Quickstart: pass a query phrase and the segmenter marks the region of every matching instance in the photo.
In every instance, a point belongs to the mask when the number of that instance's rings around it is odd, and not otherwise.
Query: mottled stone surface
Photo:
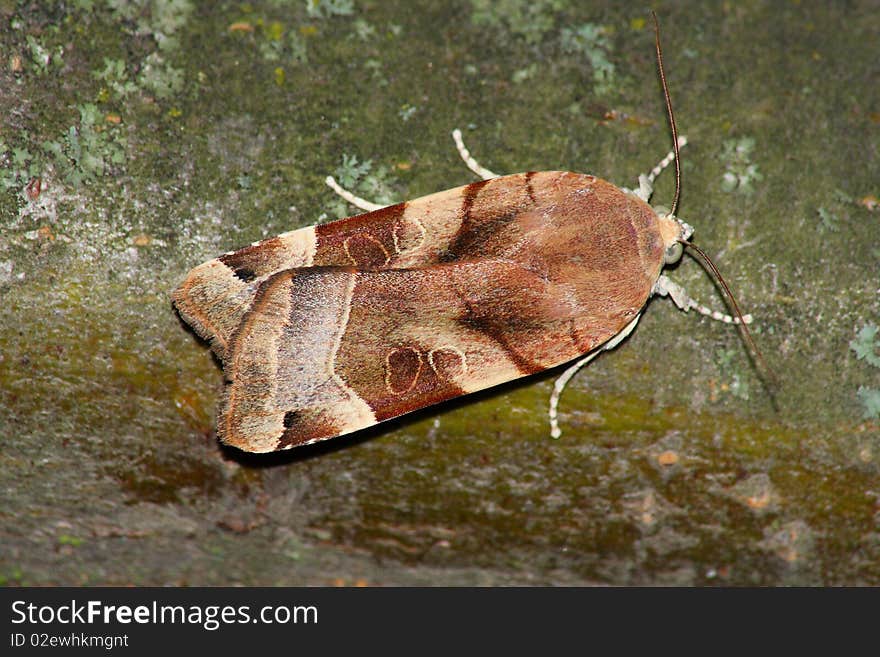
[[[668,150],[670,138],[656,73],[650,17],[617,3],[541,2],[345,2],[292,3],[94,2],[0,2],[0,438],[0,581],[7,584],[880,584],[880,434],[871,392],[880,388],[880,370],[849,347],[863,326],[880,323],[880,20],[875,3],[679,3],[660,9],[668,76],[681,132],[687,134],[679,215],[697,228],[693,239],[713,256],[746,312],[755,314],[754,336],[778,378],[774,405],[733,328],[676,311],[667,300],[652,300],[633,336],[577,375],[561,402],[563,438],[549,439],[546,406],[555,373],[535,377],[313,448],[260,458],[222,450],[213,436],[213,414],[222,379],[208,349],[175,317],[168,295],[193,265],[251,241],[336,216],[343,206],[321,182],[334,171],[362,194],[386,203],[472,182],[448,135],[456,125],[481,163],[498,172],[570,168],[630,186]],[[712,307],[723,303],[705,272],[688,257],[669,275]],[[671,203],[671,175],[661,176],[654,203]]]

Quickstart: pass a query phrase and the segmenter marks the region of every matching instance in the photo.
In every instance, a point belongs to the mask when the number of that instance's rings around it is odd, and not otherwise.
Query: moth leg
[[[647,175],[643,174],[638,177],[639,187],[635,190],[627,190],[645,202],[648,203],[653,191],[653,183],[659,174],[674,161],[675,155],[675,151],[670,151]],[[678,138],[679,149],[687,144],[687,138],[683,135]]]
[[[691,309],[714,320],[729,324],[752,324],[753,318],[751,314],[743,315],[742,322],[737,318],[711,309],[699,303],[689,296],[685,290],[679,285],[664,275],[660,275],[652,293],[662,296],[669,296],[677,307],[685,312]]]
[[[488,180],[499,176],[491,171],[483,167],[473,158],[468,150],[463,143],[461,131],[457,128],[452,131],[452,136],[455,142],[459,154],[469,169],[484,180]]]
[[[359,208],[368,212],[375,211],[387,206],[370,202],[357,196],[340,186],[336,181],[333,176],[327,176],[324,181],[331,189],[349,203]]]
[[[558,405],[560,397],[564,389],[570,380],[580,369],[591,361],[598,354],[600,350],[595,350],[565,370],[565,372],[556,379],[550,399],[548,413],[551,429],[551,438],[556,439],[561,438],[561,430],[558,424]]]
[[[551,438],[556,439],[561,438],[561,431],[558,424],[558,405],[561,394],[570,380],[582,367],[586,365],[602,351],[613,349],[633,331],[640,317],[640,313],[632,321],[610,340],[603,345],[588,354],[568,368],[554,383],[554,388],[550,400],[548,414],[551,427]]]

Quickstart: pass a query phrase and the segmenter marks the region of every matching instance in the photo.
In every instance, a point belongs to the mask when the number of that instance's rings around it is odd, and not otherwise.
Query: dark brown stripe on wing
[[[447,262],[482,257],[503,257],[519,243],[522,234],[516,220],[535,207],[537,198],[528,174],[517,174],[479,182],[467,186],[462,190],[461,222],[445,253],[441,255],[441,261]]]
[[[499,328],[493,324],[490,318],[482,317],[472,313],[461,320],[462,325],[485,335],[501,346],[509,358],[514,364],[522,375],[529,375],[542,371],[546,368],[528,360],[517,351]]]
[[[529,199],[532,203],[536,203],[536,199],[532,182],[532,180],[535,175],[535,171],[530,171],[525,173],[525,179],[527,192]]]
[[[479,232],[475,226],[471,216],[472,207],[477,196],[482,188],[489,184],[490,180],[484,180],[467,185],[462,191],[461,223],[445,252],[440,255],[440,261],[445,262],[456,261],[467,251],[467,245],[476,240],[475,233]]]

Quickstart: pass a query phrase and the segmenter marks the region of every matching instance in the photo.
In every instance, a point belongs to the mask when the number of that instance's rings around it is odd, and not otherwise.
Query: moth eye
[[[680,260],[683,252],[683,246],[680,242],[676,242],[669,246],[666,250],[664,258],[666,264],[672,264]]]

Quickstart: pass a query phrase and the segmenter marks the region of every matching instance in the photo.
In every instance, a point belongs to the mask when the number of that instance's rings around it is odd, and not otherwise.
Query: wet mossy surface
[[[713,256],[744,310],[755,315],[754,336],[779,382],[767,391],[734,328],[678,311],[665,299],[651,300],[634,335],[579,373],[561,399],[562,439],[550,440],[546,412],[554,371],[319,445],[260,458],[219,447],[212,430],[222,374],[207,348],[174,314],[169,295],[193,265],[258,239],[337,216],[340,203],[322,183],[327,173],[349,174],[362,194],[410,199],[471,181],[448,136],[458,126],[475,156],[495,172],[570,168],[630,186],[669,149],[670,137],[656,72],[650,16],[617,3],[543,2],[167,2],[0,2],[0,438],[0,581],[6,584],[556,584],[880,584],[880,443],[878,346],[865,328],[880,322],[880,22],[875,3],[679,3],[659,8],[668,76],[680,131],[687,134],[679,215],[697,228],[693,239]],[[689,257],[668,274],[709,306],[724,303],[706,273]],[[671,203],[672,176],[662,175],[653,202]]]

